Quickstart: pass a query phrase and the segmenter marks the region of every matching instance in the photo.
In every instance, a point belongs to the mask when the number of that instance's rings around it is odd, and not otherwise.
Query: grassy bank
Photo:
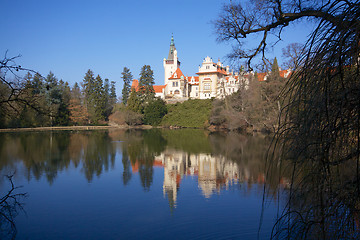
[[[194,100],[189,100],[182,103],[171,104],[167,104],[168,112],[162,120],[161,125],[164,126],[184,127],[193,128],[203,128],[208,126],[208,120],[211,112],[212,104],[212,99],[201,100],[197,99],[192,99]]]

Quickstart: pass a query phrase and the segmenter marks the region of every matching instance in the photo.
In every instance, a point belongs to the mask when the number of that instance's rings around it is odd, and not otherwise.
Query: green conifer
[[[130,71],[131,70],[126,67],[124,67],[122,74],[121,72],[122,76],[123,82],[122,99],[121,99],[124,104],[125,105],[126,105],[130,95],[131,89],[131,82],[133,78],[133,77]]]

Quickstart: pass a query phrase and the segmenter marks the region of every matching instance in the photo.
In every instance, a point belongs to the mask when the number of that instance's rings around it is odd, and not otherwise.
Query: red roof
[[[259,81],[265,81],[265,76],[268,74],[266,73],[257,73],[258,82]]]
[[[131,89],[135,89],[133,90],[138,91],[139,81],[135,79],[132,81]]]
[[[165,85],[153,85],[153,86],[155,93],[162,93],[162,90],[167,86]]]
[[[283,70],[279,71],[279,73],[280,77],[285,78],[289,78],[291,75],[291,71],[287,70]],[[258,81],[265,81],[265,76],[269,73],[264,72],[266,73],[257,73],[258,79]],[[289,74],[286,76],[284,75]]]
[[[185,78],[189,84],[194,85],[198,85],[199,83],[199,76],[187,76],[189,77],[185,77]],[[192,84],[191,79],[194,78],[194,82]]]
[[[173,74],[169,79],[180,79],[182,75],[183,76],[185,77],[181,70],[179,69],[181,68],[177,68],[175,72]],[[176,78],[175,76],[176,74]]]
[[[280,77],[286,78],[290,77],[292,72],[287,70],[281,70],[280,72],[279,70]],[[285,77],[285,76],[287,73],[288,75]]]

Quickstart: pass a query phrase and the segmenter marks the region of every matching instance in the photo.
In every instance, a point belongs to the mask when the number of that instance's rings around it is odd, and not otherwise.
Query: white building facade
[[[224,67],[220,60],[216,63],[213,62],[212,58],[206,57],[203,61],[197,73],[198,76],[185,76],[180,69],[180,62],[178,58],[177,51],[175,47],[174,39],[172,36],[171,40],[168,58],[163,60],[164,72],[164,85],[162,85],[162,91],[160,94],[160,86],[154,86],[155,92],[164,99],[178,101],[190,99],[199,99],[222,98],[239,90],[241,80],[245,81],[245,78],[233,73],[229,71],[229,66]]]

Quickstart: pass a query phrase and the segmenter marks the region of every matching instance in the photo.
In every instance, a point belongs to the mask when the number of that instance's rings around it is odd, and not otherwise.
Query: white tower
[[[171,40],[169,53],[167,59],[164,58],[163,63],[165,75],[164,84],[166,85],[168,84],[168,80],[180,65],[180,63],[178,60],[176,47],[175,49],[174,39],[172,35]]]

